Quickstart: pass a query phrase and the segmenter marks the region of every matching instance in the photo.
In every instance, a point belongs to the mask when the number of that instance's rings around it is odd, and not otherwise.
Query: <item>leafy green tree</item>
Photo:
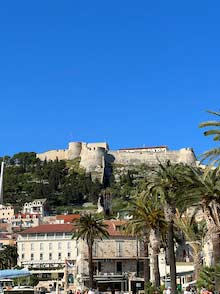
[[[99,217],[101,216],[89,214],[80,215],[82,216],[74,222],[75,227],[76,231],[73,235],[73,238],[79,239],[83,239],[86,243],[88,248],[88,253],[89,275],[89,288],[93,288],[94,281],[93,274],[93,246],[95,239],[99,239],[101,240],[104,238],[108,238],[109,234],[107,229],[107,225],[103,224],[103,219]]]
[[[17,265],[17,257],[18,259],[17,247],[8,245],[4,245],[3,247],[4,253],[7,256],[8,260],[8,268],[12,268]]]
[[[207,136],[213,136],[213,140],[216,141],[220,141],[220,121],[218,120],[210,120],[212,121],[207,121],[200,124],[199,127],[202,128],[211,128],[205,131],[204,130],[204,135]],[[207,159],[209,163],[216,164],[216,163],[219,164],[220,162],[220,147],[217,147],[203,153],[201,159],[202,157],[202,161],[206,160]],[[220,112],[217,112],[208,110],[207,112],[217,117],[220,117]]]
[[[207,267],[207,266],[202,269],[200,273],[199,277],[196,284],[199,289],[204,288],[212,292],[216,291],[215,290],[215,285],[216,277],[220,278],[220,265],[216,265],[216,266]]]

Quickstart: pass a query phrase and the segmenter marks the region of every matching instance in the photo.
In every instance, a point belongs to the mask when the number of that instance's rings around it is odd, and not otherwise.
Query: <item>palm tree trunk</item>
[[[193,250],[193,254],[194,254],[193,258],[194,264],[194,269],[195,269],[194,271],[195,275],[194,280],[197,280],[199,278],[199,274],[201,270],[202,266],[202,264],[201,251],[199,251]]]
[[[167,242],[168,256],[168,260],[170,269],[171,289],[171,294],[173,294],[177,293],[176,274],[176,260],[174,248],[174,239],[173,224],[173,220],[175,213],[175,209],[172,208],[169,204],[170,203],[165,203],[164,208],[164,212],[165,218],[167,222],[168,226],[167,233]]]
[[[208,206],[204,204],[202,205],[203,211],[207,225],[208,233],[211,238],[213,249],[213,253],[214,265],[215,265],[219,264],[220,260],[220,234],[219,236],[220,231],[218,226],[216,225],[219,224],[219,216],[215,214],[214,209],[215,211],[215,202],[212,207]],[[215,290],[218,291],[220,287],[220,277],[217,276],[219,275],[215,275]],[[213,210],[213,213],[210,212]],[[214,220],[213,218],[214,216]]]
[[[89,273],[89,288],[93,288],[93,260],[92,243],[89,243],[88,246],[88,257]]]
[[[168,224],[168,232],[167,237],[168,245],[167,243],[168,249],[169,262],[170,270],[171,288],[171,294],[175,294],[177,292],[176,275],[176,259],[174,249],[174,240],[173,225],[173,221],[169,221]]]
[[[150,242],[153,253],[152,260],[153,258],[153,267],[154,283],[156,287],[159,287],[160,285],[160,275],[159,268],[158,255],[160,251],[160,235],[158,230],[154,229],[152,229],[150,235]]]
[[[216,266],[220,261],[220,242],[219,229],[218,232],[214,233],[211,234],[211,238],[213,247],[213,253],[214,265]],[[215,290],[219,290],[220,288],[220,278],[218,274],[216,274],[215,277]]]
[[[159,267],[158,254],[154,254],[153,252],[153,272],[155,281],[155,285],[157,289],[160,285],[160,276]]]
[[[144,252],[144,284],[147,285],[145,284],[149,283],[150,279],[150,275],[149,256],[148,244],[149,242],[148,237],[144,236],[143,240]]]

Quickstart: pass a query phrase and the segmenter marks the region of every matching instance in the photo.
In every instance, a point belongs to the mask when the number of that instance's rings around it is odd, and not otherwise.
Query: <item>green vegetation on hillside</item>
[[[13,157],[5,157],[4,159],[6,163],[4,174],[4,203],[9,203],[20,207],[27,201],[31,201],[37,198],[47,198],[49,207],[52,208],[59,206],[68,206],[76,204],[81,204],[87,201],[96,202],[103,186],[98,182],[92,182],[90,174],[86,174],[79,166],[76,160],[74,163],[63,161],[41,161],[36,157],[36,153],[32,152],[23,152],[14,155]]]

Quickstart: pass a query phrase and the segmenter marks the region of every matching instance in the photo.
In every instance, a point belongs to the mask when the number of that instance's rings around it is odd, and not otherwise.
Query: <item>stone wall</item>
[[[179,150],[171,151],[166,146],[162,146],[145,148],[134,148],[122,149],[114,151],[109,149],[108,144],[104,142],[95,143],[73,142],[69,142],[68,149],[60,150],[53,150],[38,154],[37,153],[37,157],[42,160],[57,160],[55,159],[64,160],[72,160],[76,158],[80,158],[80,167],[84,168],[86,172],[93,173],[94,177],[102,181],[102,180],[106,171],[108,176],[108,168],[112,163],[120,165],[129,166],[137,166],[143,164],[150,166],[158,165],[158,163],[164,163],[169,160],[173,163],[180,163],[180,162],[192,165],[196,164],[196,158],[192,148],[183,148]]]
[[[145,164],[151,166],[153,166],[159,163],[164,163],[168,160],[169,160],[173,163],[180,163],[180,162],[188,164],[194,164],[196,160],[193,150],[190,148],[184,148],[176,151],[164,150],[160,152],[150,152],[138,150],[138,148],[136,152],[129,152],[121,150],[115,151],[109,151],[107,156],[107,160],[114,162],[115,164],[128,165],[136,165]]]
[[[47,160],[51,160],[53,161],[57,159],[61,160],[65,160],[69,159],[68,156],[68,151],[66,150],[62,150],[62,149],[60,150],[51,150],[43,153],[37,154],[37,158],[38,158],[43,161],[46,159]]]

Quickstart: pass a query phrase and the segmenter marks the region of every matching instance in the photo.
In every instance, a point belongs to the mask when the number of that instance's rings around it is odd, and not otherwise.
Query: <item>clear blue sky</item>
[[[151,1],[147,0],[139,1],[120,0],[103,1],[43,0],[33,1],[14,0],[0,2],[0,99],[1,103],[0,132],[1,136],[0,155],[10,155],[23,151],[43,152],[49,149],[65,148],[69,141],[83,141],[88,142],[107,141],[112,149],[143,146],[168,145],[172,150],[184,147],[193,147],[197,155],[215,146],[211,139],[204,137],[197,124],[211,118],[205,111],[209,109],[219,111],[220,81],[220,20],[219,15],[220,5],[219,1],[188,0],[184,1]]]

